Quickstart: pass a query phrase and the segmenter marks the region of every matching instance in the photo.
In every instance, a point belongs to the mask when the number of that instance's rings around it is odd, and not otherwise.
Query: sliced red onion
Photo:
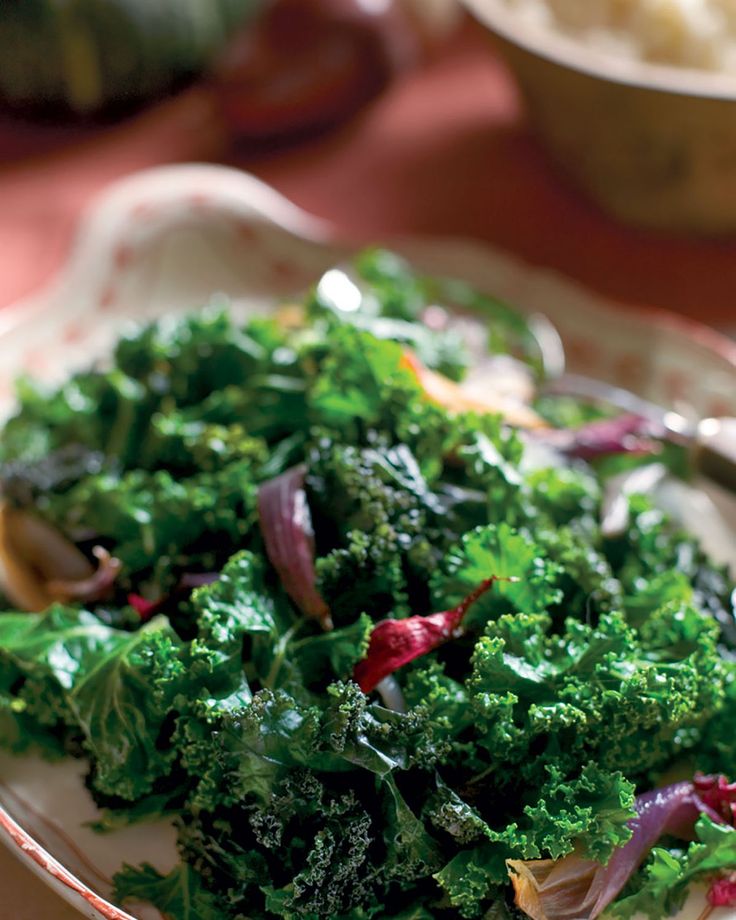
[[[560,860],[506,861],[515,892],[517,905],[534,920],[595,920],[618,895],[660,837],[667,834],[687,839],[692,837],[694,826],[700,814],[706,814],[717,823],[724,823],[719,813],[699,799],[694,783],[683,782],[653,790],[637,797],[635,804],[637,815],[628,823],[633,835],[624,846],[616,850],[605,866],[574,853]]]
[[[0,505],[0,565],[4,571],[5,581],[4,587],[10,599],[19,608],[34,611],[43,610],[56,599],[48,589],[49,583],[58,580],[77,582],[93,577],[94,569],[87,558],[71,541],[41,518],[25,511]]]
[[[121,561],[113,556],[103,546],[95,546],[92,551],[98,562],[98,566],[91,576],[79,579],[55,579],[48,581],[46,587],[50,596],[61,602],[71,602],[88,603],[104,599],[109,596],[122,567]]]
[[[449,610],[425,616],[414,616],[398,620],[389,619],[379,622],[372,631],[367,655],[355,667],[353,677],[365,694],[377,688],[379,684],[405,664],[435,649],[459,634],[462,621],[469,607],[489,589],[500,578],[493,576],[484,581],[457,606]]]
[[[259,487],[258,498],[259,520],[267,555],[277,573],[286,592],[303,614],[319,621],[324,629],[332,629],[332,621],[329,607],[316,588],[314,533],[304,484],[307,471],[303,465],[299,465],[264,483]]]
[[[576,428],[546,429],[534,434],[544,443],[571,457],[588,460],[607,455],[628,453],[641,455],[656,454],[661,451],[661,445],[656,437],[663,434],[651,420],[635,414],[625,414],[614,418],[597,421]]]

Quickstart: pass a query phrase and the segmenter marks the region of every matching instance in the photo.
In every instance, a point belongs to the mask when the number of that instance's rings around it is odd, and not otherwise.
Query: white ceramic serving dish
[[[20,371],[53,381],[103,355],[123,324],[200,306],[215,296],[227,296],[238,313],[261,311],[307,287],[321,271],[347,254],[326,225],[304,214],[256,179],[226,168],[196,165],[159,168],[134,176],[112,187],[96,204],[85,221],[68,264],[58,278],[39,295],[0,312],[0,418],[12,409],[13,380]],[[544,312],[559,327],[572,369],[620,384],[662,404],[706,415],[736,415],[736,344],[704,327],[656,311],[622,308],[556,275],[531,268],[480,245],[457,241],[401,240],[391,244],[424,269],[464,278],[527,311]],[[84,825],[95,817],[95,810],[81,783],[83,768],[79,763],[46,764],[33,759],[0,755],[0,840],[83,915],[94,920],[150,920],[160,915],[149,907],[119,909],[108,902],[111,874],[124,862],[148,861],[167,872],[176,859],[172,827],[165,824],[133,828],[100,837]],[[694,891],[682,918],[694,920],[703,908],[703,891]],[[736,919],[736,912],[716,911],[710,920]]]

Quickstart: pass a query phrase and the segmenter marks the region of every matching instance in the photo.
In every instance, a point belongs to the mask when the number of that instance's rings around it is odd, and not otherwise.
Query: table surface
[[[192,160],[225,162],[252,171],[309,211],[334,221],[348,239],[378,241],[394,234],[421,233],[465,236],[485,240],[542,265],[553,267],[621,300],[664,306],[717,324],[733,319],[732,297],[736,286],[736,239],[716,242],[678,239],[631,230],[614,223],[586,201],[548,161],[527,130],[513,83],[479,29],[468,24],[428,66],[404,79],[351,122],[321,138],[287,150],[274,151],[233,148],[210,93],[200,86],[114,126],[87,128],[32,126],[0,118],[0,305],[8,304],[47,281],[66,257],[81,210],[111,180],[146,166]],[[0,920],[70,920],[77,916],[0,847]]]

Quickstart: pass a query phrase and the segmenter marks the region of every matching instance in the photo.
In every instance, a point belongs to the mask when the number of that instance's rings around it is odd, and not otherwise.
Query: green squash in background
[[[0,98],[15,108],[42,108],[61,107],[79,114],[95,114],[112,105],[135,104],[166,91],[206,67],[236,29],[261,7],[265,0],[0,0]]]

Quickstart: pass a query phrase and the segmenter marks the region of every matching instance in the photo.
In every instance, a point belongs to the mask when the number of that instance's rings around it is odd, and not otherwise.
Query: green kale
[[[174,697],[184,685],[186,675],[180,656],[182,645],[164,620],[157,620],[135,633],[112,629],[88,612],[53,606],[46,614],[7,614],[0,618],[0,670],[6,694],[14,698],[16,710],[51,728],[63,725],[81,735],[84,747],[94,763],[93,786],[101,794],[131,800],[150,791],[159,779],[167,776],[177,753],[161,742]]]
[[[319,345],[325,352],[324,356],[320,355],[319,374],[315,376],[308,394],[308,412],[313,424],[322,426],[349,443],[363,440],[370,429],[391,430],[406,403],[411,401],[421,404],[424,400],[421,388],[413,373],[403,363],[403,350],[396,342],[377,339],[368,333],[346,326],[339,326],[331,332],[328,339]]]
[[[434,877],[446,894],[450,905],[458,912],[461,917],[470,918],[481,917],[491,898],[496,899],[502,891],[502,887],[507,877],[504,858],[502,850],[489,844],[458,852]]]
[[[731,764],[736,763],[736,663],[730,661],[723,666],[725,673],[724,681],[725,691],[722,705],[706,726],[702,740],[695,752],[695,758],[699,769],[707,773],[716,773],[727,772]]]
[[[216,894],[205,889],[199,876],[190,866],[185,863],[179,865],[164,877],[148,863],[136,868],[127,865],[115,875],[113,897],[119,903],[142,901],[150,902],[166,916],[180,920],[225,920],[231,914],[220,906],[220,899]]]
[[[581,528],[572,526],[558,526],[553,529],[540,528],[535,530],[534,538],[539,549],[548,562],[556,565],[559,573],[556,582],[563,595],[558,604],[550,604],[547,609],[565,615],[585,619],[601,613],[620,609],[623,602],[621,585],[614,576],[608,561],[592,540],[590,534]]]
[[[372,902],[375,875],[374,858],[377,844],[375,823],[353,790],[330,790],[309,771],[298,770],[275,786],[267,803],[244,805],[228,814],[211,817],[205,814],[188,819],[182,829],[180,841],[185,857],[201,874],[207,885],[223,893],[221,902],[234,905],[233,913],[254,917],[268,916],[329,918],[341,916],[351,908]]]
[[[466,628],[483,625],[489,617],[496,617],[511,611],[531,613],[544,610],[562,599],[562,592],[556,585],[561,572],[557,565],[546,558],[544,552],[527,536],[502,523],[477,528],[465,534],[458,545],[449,552],[431,579],[434,609],[448,608],[457,603],[486,578],[493,576],[511,581],[501,581],[472,607],[464,622]]]
[[[232,322],[227,310],[214,308],[182,319],[166,317],[120,339],[113,358],[121,371],[150,391],[167,397],[177,406],[195,405],[213,392],[247,379],[264,368],[269,356],[267,350],[256,338]]]
[[[322,438],[309,455],[307,480],[313,507],[322,523],[322,531],[330,534],[329,542],[334,548],[316,563],[318,584],[338,622],[351,621],[364,609],[377,618],[391,611],[395,615],[408,612],[408,599],[411,582],[424,582],[436,559],[430,540],[432,536],[431,523],[443,512],[439,500],[430,490],[411,451],[405,446],[389,447],[379,444],[373,447],[359,448],[337,444]]]
[[[1,461],[37,462],[55,450],[76,444],[118,458],[134,447],[146,424],[153,407],[144,388],[121,369],[116,368],[105,374],[90,371],[77,374],[55,392],[49,392],[25,380],[17,385],[20,409],[4,428],[0,456]]]
[[[636,595],[642,590],[654,591],[653,587],[646,585],[654,578],[667,578],[667,573],[678,572],[686,577],[694,589],[693,602],[716,618],[722,627],[724,641],[736,649],[736,630],[733,625],[733,592],[735,585],[725,568],[713,565],[695,540],[676,527],[666,514],[653,507],[649,499],[640,495],[630,495],[629,500],[631,522],[629,528],[619,537],[605,541],[603,549],[627,595]]]
[[[263,582],[263,563],[249,552],[242,552],[232,557],[225,566],[216,582],[195,589],[190,600],[197,631],[197,646],[218,656],[225,668],[234,678],[242,672],[245,655],[244,641],[247,636],[250,640],[248,655],[254,663],[253,677],[263,682],[273,664],[273,650],[289,627],[279,619],[273,599],[266,591]]]
[[[527,487],[530,491],[529,501],[536,515],[545,515],[554,526],[569,525],[575,520],[582,519],[589,522],[598,514],[601,498],[601,488],[590,472],[579,468],[574,469],[565,467],[544,467],[531,470],[525,477]]]
[[[386,821],[384,840],[386,847],[386,860],[383,867],[383,873],[385,877],[406,883],[427,877],[440,868],[443,861],[438,843],[433,839],[424,823],[413,813],[399,789],[396,781],[393,776],[388,776],[383,783],[384,810]]]
[[[190,476],[199,471],[212,472],[237,461],[249,461],[256,470],[267,462],[269,454],[265,440],[248,435],[241,423],[223,424],[207,423],[200,420],[190,420],[184,412],[177,411],[166,414],[159,413],[151,418],[149,430],[140,449],[138,464],[142,469],[156,469],[161,468]]]
[[[345,323],[370,333],[377,338],[392,340],[412,349],[425,365],[436,369],[454,379],[460,379],[468,364],[467,349],[461,333],[452,329],[433,330],[419,321],[421,312],[428,304],[422,284],[405,263],[391,253],[375,251],[363,255],[357,262],[355,274],[334,269],[325,274],[308,300],[308,316],[313,322]]]
[[[715,651],[717,636],[713,622],[695,610],[666,606],[637,635],[619,614],[603,614],[595,628],[569,618],[562,635],[552,634],[549,616],[543,613],[507,615],[488,625],[473,654],[473,673],[468,682],[480,747],[486,750],[489,764],[506,769],[513,764],[528,781],[541,784],[540,766],[551,762],[565,770],[593,758],[605,770],[620,770],[626,775],[641,775],[697,744],[708,721],[719,709],[723,696],[724,670]]]
[[[245,544],[255,522],[256,502],[253,461],[247,457],[232,462],[214,472],[204,471],[182,480],[166,470],[151,472],[140,470],[128,472],[121,477],[103,474],[85,479],[43,509],[45,518],[69,535],[94,533],[96,540],[110,546],[124,565],[123,576],[130,584],[148,576],[161,590],[172,585],[177,570],[184,569],[186,557],[210,553],[209,568],[217,568],[236,549]]]
[[[507,824],[500,823],[498,813],[491,818],[481,799],[475,807],[438,777],[437,790],[427,803],[427,813],[432,823],[447,834],[458,844],[491,843],[497,853],[518,859],[559,858],[579,848],[592,858],[605,862],[616,847],[623,845],[632,836],[627,824],[634,815],[634,786],[619,772],[607,773],[590,761],[572,777],[567,777],[554,765],[547,767],[547,780],[537,789],[530,787],[519,794],[521,808],[516,819]],[[500,883],[506,878],[503,874],[490,880]]]

